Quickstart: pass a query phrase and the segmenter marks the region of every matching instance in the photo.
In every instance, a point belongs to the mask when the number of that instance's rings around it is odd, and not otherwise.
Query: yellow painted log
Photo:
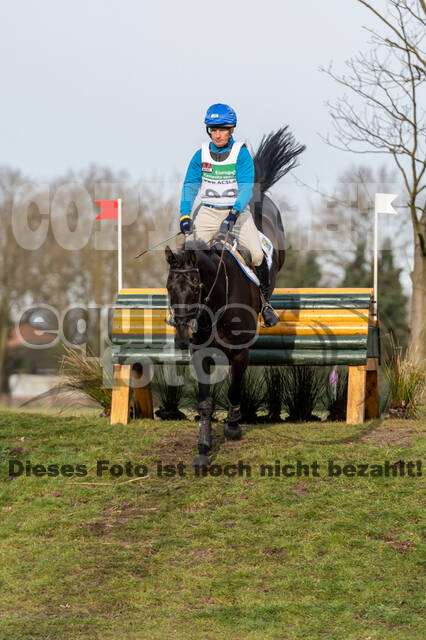
[[[329,309],[313,309],[289,310],[285,309],[283,310],[275,310],[281,322],[312,322],[337,323],[367,323],[369,315],[368,310]]]
[[[308,324],[292,323],[283,324],[279,323],[275,327],[269,328],[259,327],[259,335],[312,335],[327,336],[368,335],[368,326],[363,324],[328,325],[317,323]],[[130,337],[133,335],[151,335],[154,337],[175,335],[175,330],[171,327],[166,327],[162,328],[145,326],[134,326],[131,331],[123,331],[118,327],[114,329],[114,335],[127,335]]]
[[[286,293],[289,294],[350,294],[354,295],[359,294],[373,294],[373,288],[294,288],[276,288],[273,293],[282,294]],[[120,290],[119,295],[135,295],[139,294],[143,295],[152,294],[167,294],[167,288],[129,288]]]
[[[288,327],[299,326],[311,326],[319,329],[352,327],[356,329],[361,327],[366,331],[369,314],[368,310],[316,310],[277,310],[280,321],[275,330],[269,329],[260,333],[282,334],[288,335],[283,324]],[[167,310],[156,310],[154,314],[151,310],[131,309],[117,309],[114,315],[113,324],[113,333],[123,334],[132,333],[164,333],[170,335],[174,335],[174,329],[165,323]]]
[[[323,335],[368,335],[368,326],[365,324],[338,324],[334,325],[330,324],[312,323],[284,323],[286,324],[278,323],[275,327],[267,328],[260,327],[259,332],[260,335]]]
[[[351,294],[356,296],[356,294],[373,294],[373,288],[276,288],[273,293],[280,294]]]
[[[287,322],[309,320],[319,321],[328,320],[335,322],[350,320],[363,322],[367,322],[369,317],[369,309],[277,309],[276,312],[282,322]],[[148,309],[126,308],[115,309],[114,318],[114,322],[120,321],[125,324],[138,319],[155,322],[163,322],[168,314],[168,309]]]
[[[121,289],[118,295],[134,295],[138,294],[142,295],[155,294],[157,295],[162,294],[167,294],[167,288],[130,288],[128,289]]]

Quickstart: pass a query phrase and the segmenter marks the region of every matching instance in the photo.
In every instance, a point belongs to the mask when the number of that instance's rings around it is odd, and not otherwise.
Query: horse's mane
[[[185,245],[178,250],[175,254],[176,263],[178,268],[180,268],[184,265],[188,255],[188,251],[194,251],[197,257],[197,260],[207,258],[216,262],[218,258],[218,254],[216,249],[207,244],[203,241],[198,239],[197,240],[191,239],[186,241]]]
[[[253,158],[255,169],[255,183],[259,185],[262,193],[268,189],[297,165],[297,156],[305,150],[307,146],[298,144],[287,126],[281,128],[276,132],[263,136],[259,146]]]

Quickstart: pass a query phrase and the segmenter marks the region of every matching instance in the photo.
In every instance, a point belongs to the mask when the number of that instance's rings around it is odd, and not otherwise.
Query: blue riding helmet
[[[233,108],[228,105],[220,103],[218,103],[210,106],[207,111],[204,121],[207,127],[212,126],[234,127],[237,123],[237,117],[235,112]]]

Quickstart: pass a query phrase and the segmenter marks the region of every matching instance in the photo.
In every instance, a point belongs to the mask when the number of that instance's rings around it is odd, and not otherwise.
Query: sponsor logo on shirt
[[[212,172],[213,170],[211,164],[212,163],[203,162],[202,165],[202,172]]]

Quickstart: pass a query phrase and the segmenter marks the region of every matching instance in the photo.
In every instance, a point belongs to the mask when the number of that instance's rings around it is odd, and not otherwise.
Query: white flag
[[[375,213],[397,214],[397,212],[392,205],[393,200],[399,195],[395,194],[375,193]]]

